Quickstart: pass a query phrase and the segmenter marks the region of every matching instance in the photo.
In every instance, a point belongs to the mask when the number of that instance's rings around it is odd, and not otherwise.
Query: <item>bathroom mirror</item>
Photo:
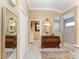
[[[17,17],[13,12],[6,8],[3,8],[3,14],[2,27],[2,59],[16,59],[17,53],[16,55],[17,49]]]
[[[51,32],[51,23],[49,19],[47,18],[46,18],[43,24],[43,33],[48,34],[52,33]]]

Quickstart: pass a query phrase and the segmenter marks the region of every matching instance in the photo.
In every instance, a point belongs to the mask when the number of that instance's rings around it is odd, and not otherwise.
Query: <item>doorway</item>
[[[30,44],[40,45],[41,40],[40,39],[40,21],[30,21],[30,28],[31,26],[30,35]]]

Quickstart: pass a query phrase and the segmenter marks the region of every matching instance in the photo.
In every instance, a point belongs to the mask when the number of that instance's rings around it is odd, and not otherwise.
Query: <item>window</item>
[[[66,27],[70,27],[75,25],[74,18],[75,17],[70,17],[72,18],[68,18],[64,20],[65,24]]]
[[[64,25],[63,30],[64,28],[63,33],[63,41],[71,44],[75,43],[75,39],[74,41],[75,37],[75,20],[74,22],[75,18],[74,20],[75,15],[74,12],[70,12],[64,15]]]
[[[68,22],[70,23],[66,23],[66,25],[67,27],[72,26],[74,26],[75,23],[73,22]]]
[[[60,32],[60,17],[58,16],[57,16],[53,18],[54,23],[53,21],[54,25],[54,32]]]

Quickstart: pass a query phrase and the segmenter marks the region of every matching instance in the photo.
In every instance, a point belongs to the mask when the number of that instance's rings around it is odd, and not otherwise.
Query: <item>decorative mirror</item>
[[[17,53],[16,55],[17,51],[17,17],[13,12],[6,8],[3,8],[3,18],[2,23],[3,21],[2,26],[2,30],[3,28],[2,35],[2,59],[16,59]]]
[[[7,29],[8,33],[12,33],[10,34],[15,33],[16,33],[16,22],[14,18],[10,18],[7,22]]]
[[[51,23],[48,19],[47,17],[43,24],[43,31],[46,35],[47,34],[51,33]]]

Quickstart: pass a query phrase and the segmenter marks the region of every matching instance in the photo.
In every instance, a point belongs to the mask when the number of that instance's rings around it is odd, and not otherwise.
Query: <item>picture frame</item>
[[[4,7],[3,10],[3,19],[5,20],[4,23],[6,25],[5,30],[5,34],[8,35],[16,35],[17,31],[17,15],[7,8]]]
[[[11,9],[4,7],[2,9],[2,27],[1,25],[2,29],[2,45],[1,43],[2,47],[1,49],[2,49],[1,53],[2,51],[2,59],[9,59],[12,54],[8,55],[9,52],[12,52],[12,50],[6,50],[9,49],[13,49],[15,51],[15,55],[14,59],[17,59],[17,46],[18,42],[17,37],[18,33],[17,35],[17,23],[18,17],[17,19],[17,14],[14,13]],[[7,52],[7,53],[6,54],[6,52]],[[6,56],[6,57],[5,58],[5,56]]]
[[[39,22],[36,22],[35,25],[35,31],[40,31],[40,26]]]

